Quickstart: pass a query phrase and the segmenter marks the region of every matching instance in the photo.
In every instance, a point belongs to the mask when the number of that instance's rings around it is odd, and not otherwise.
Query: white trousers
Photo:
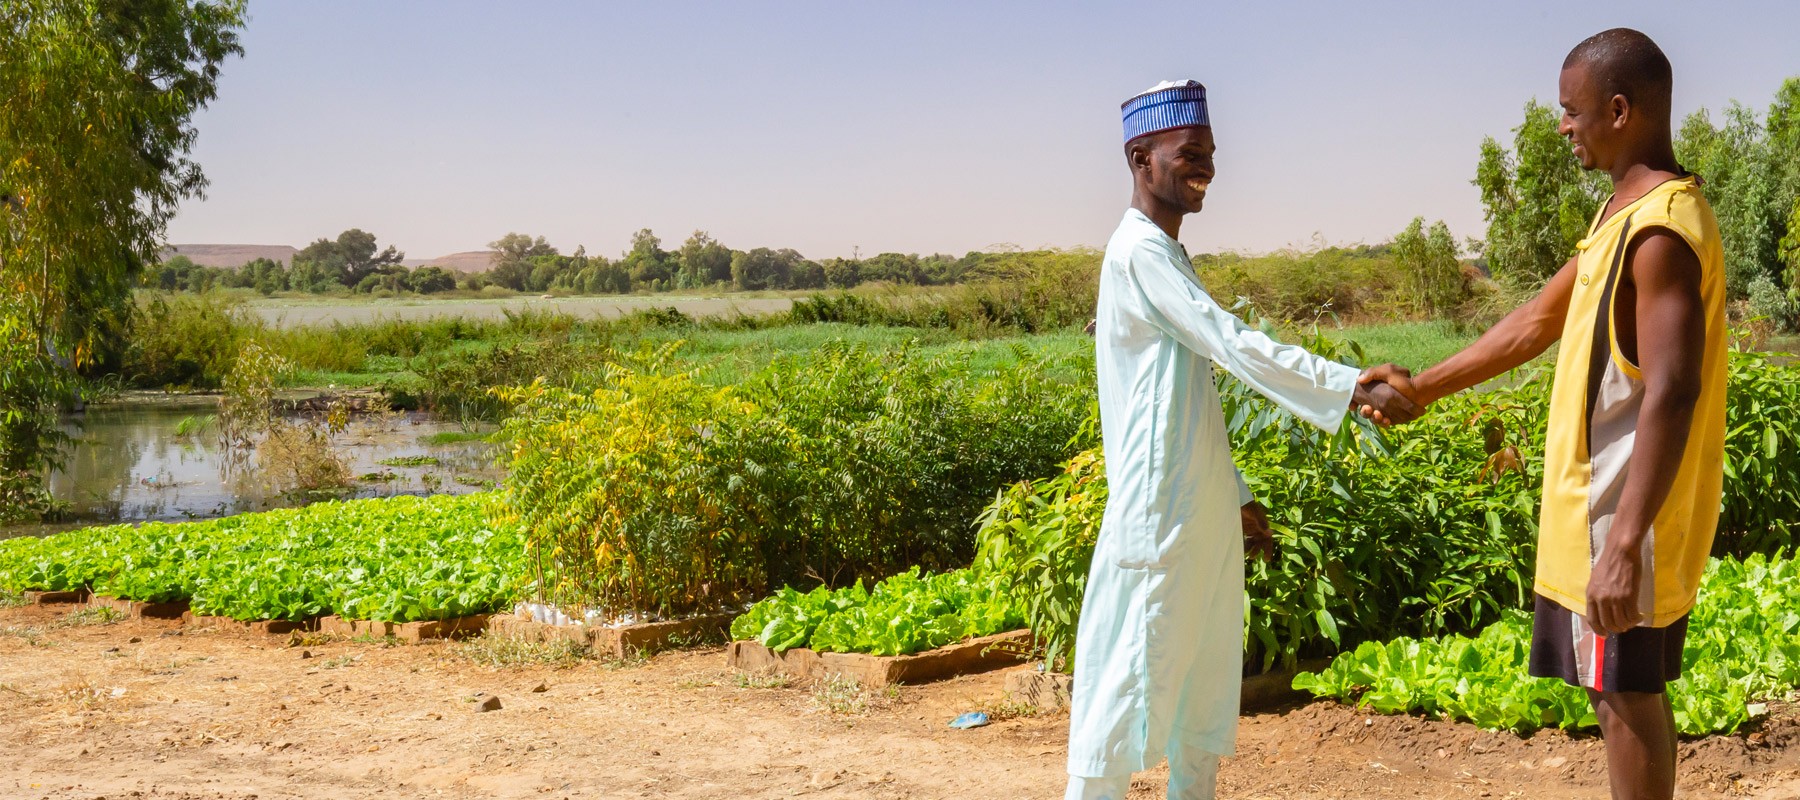
[[[1170,755],[1170,778],[1167,793],[1169,800],[1214,800],[1217,774],[1220,762],[1216,754],[1198,750],[1177,753],[1184,748],[1171,747]],[[1126,800],[1131,780],[1131,773],[1116,776],[1098,777],[1071,776],[1064,800]]]

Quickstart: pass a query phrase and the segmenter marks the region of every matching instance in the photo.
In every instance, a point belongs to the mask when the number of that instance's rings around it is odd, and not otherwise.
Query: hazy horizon
[[[1736,12],[1695,15],[1692,3],[1650,2],[1574,8],[1535,0],[1504,9],[1405,4],[1260,4],[1207,13],[1190,3],[1149,3],[1126,14],[1072,4],[781,5],[776,12],[740,5],[587,6],[562,3],[330,3],[252,4],[243,57],[224,64],[219,96],[200,117],[196,154],[212,181],[206,201],[189,200],[168,230],[169,243],[295,245],[357,226],[420,259],[479,249],[510,231],[543,236],[562,250],[617,255],[638,228],[653,228],[671,250],[698,228],[733,248],[791,247],[814,259],[889,251],[956,254],[1006,243],[1028,248],[1103,245],[1126,205],[1129,185],[1120,154],[1118,103],[1162,79],[1192,77],[1208,84],[1220,165],[1206,211],[1184,224],[1183,239],[1193,251],[1265,251],[1295,245],[1384,241],[1415,216],[1445,220],[1459,240],[1485,231],[1472,174],[1483,135],[1508,141],[1528,99],[1554,104],[1557,69],[1570,46],[1604,27],[1634,26],[1656,38],[1676,67],[1675,116],[1706,106],[1717,121],[1731,99],[1763,111],[1783,78],[1800,73],[1790,34],[1800,27],[1800,3],[1735,3]]]

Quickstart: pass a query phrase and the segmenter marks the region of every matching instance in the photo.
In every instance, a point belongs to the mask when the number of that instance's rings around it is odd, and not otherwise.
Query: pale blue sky
[[[1159,80],[1192,77],[1207,84],[1220,152],[1207,210],[1182,230],[1189,249],[1262,251],[1321,238],[1332,243],[1385,240],[1416,215],[1445,219],[1459,238],[1483,232],[1479,202],[1469,180],[1483,135],[1508,136],[1529,97],[1553,103],[1560,59],[1579,39],[1610,26],[1634,26],[1656,38],[1675,64],[1677,116],[1705,105],[1717,114],[1730,98],[1764,109],[1783,77],[1800,74],[1800,2],[1543,2],[1091,3],[1045,2],[776,3],[376,2],[253,0],[243,58],[226,63],[218,99],[200,116],[197,154],[213,181],[206,201],[189,201],[169,229],[170,242],[294,244],[358,226],[420,258],[479,248],[510,230],[545,236],[559,248],[617,255],[636,228],[653,227],[670,248],[700,227],[734,248],[791,246],[814,258],[893,251],[958,253],[999,243],[1035,246],[1102,245],[1125,207],[1130,186],[1120,153],[1118,104]]]

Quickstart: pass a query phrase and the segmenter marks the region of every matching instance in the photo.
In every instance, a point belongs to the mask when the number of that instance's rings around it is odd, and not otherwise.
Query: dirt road
[[[291,640],[148,621],[71,625],[65,609],[25,607],[0,612],[0,798],[207,800],[299,798],[1053,798],[1061,795],[1067,716],[1014,717],[968,732],[946,727],[954,714],[978,708],[1002,713],[1000,672],[877,694],[808,686],[773,686],[728,671],[718,648],[681,651],[631,663],[581,662],[573,666],[482,666],[453,644],[385,646],[372,642]],[[1222,798],[1605,798],[1597,741],[1547,731],[1529,739],[1408,717],[1371,717],[1334,705],[1320,704],[1243,718],[1239,755],[1222,769]],[[1686,798],[1800,796],[1800,726],[1789,706],[1748,734],[1683,744]],[[1133,798],[1160,797],[1166,770],[1138,775]],[[492,696],[500,710],[476,711]]]

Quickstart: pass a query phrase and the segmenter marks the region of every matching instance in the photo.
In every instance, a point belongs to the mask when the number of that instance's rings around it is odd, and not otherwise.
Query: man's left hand
[[[1588,626],[1603,637],[1626,632],[1637,626],[1644,619],[1639,604],[1641,569],[1641,545],[1634,547],[1620,546],[1609,541],[1591,570],[1586,592],[1586,618]]]
[[[1275,554],[1275,543],[1268,522],[1266,508],[1259,502],[1253,501],[1242,506],[1240,512],[1246,555],[1265,562]]]

